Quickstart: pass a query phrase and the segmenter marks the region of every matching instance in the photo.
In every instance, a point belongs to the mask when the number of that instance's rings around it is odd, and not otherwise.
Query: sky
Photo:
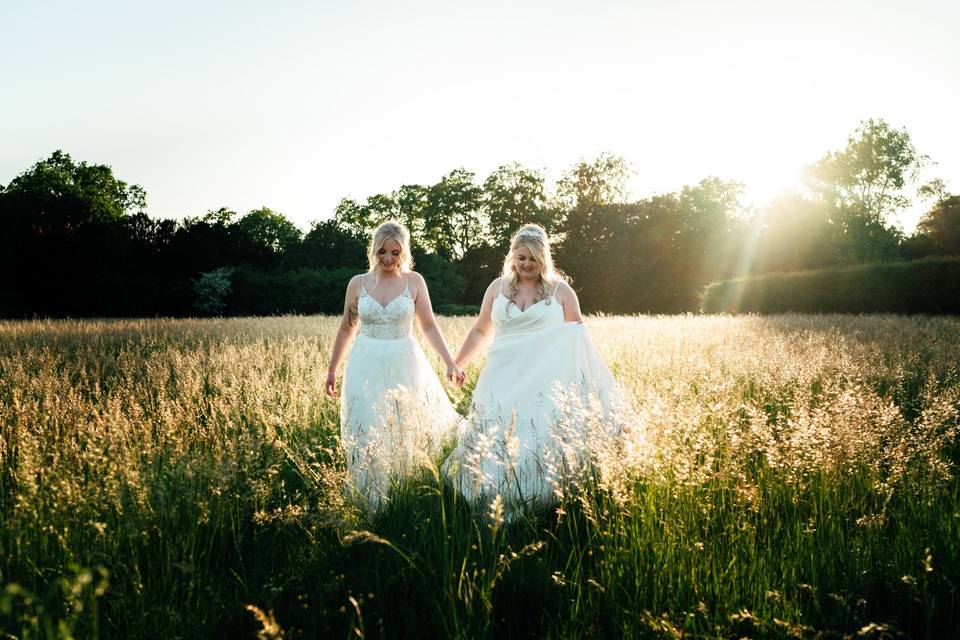
[[[712,175],[746,184],[746,201],[759,207],[799,181],[804,166],[841,147],[864,119],[880,118],[909,132],[918,151],[935,161],[922,178],[942,177],[951,191],[960,191],[960,82],[960,3],[934,0],[730,1],[421,1],[209,2],[49,1],[0,3],[0,185],[60,148],[78,161],[110,165],[118,178],[145,187],[151,217],[182,218],[226,206],[241,213],[267,205],[306,230],[312,221],[329,219],[341,197],[361,199],[409,184],[433,184],[458,166],[476,172],[479,182],[500,165],[515,162],[543,170],[552,181],[580,160],[611,151],[632,163],[631,196],[637,199],[674,191]],[[924,208],[918,204],[895,221],[910,233]]]

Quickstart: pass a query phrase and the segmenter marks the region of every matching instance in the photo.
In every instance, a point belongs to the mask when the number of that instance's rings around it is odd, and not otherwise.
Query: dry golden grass
[[[323,396],[324,373],[338,319],[326,317],[284,317],[264,319],[0,322],[0,506],[2,513],[0,583],[18,583],[0,599],[0,615],[12,632],[41,638],[42,620],[55,619],[89,632],[97,622],[102,635],[150,635],[140,627],[147,619],[164,630],[218,629],[217,617],[248,605],[279,634],[286,621],[269,610],[268,585],[247,583],[271,574],[270,566],[296,566],[289,549],[272,549],[269,560],[249,557],[268,533],[306,558],[310,545],[328,555],[356,546],[346,532],[379,526],[344,498],[337,402]],[[575,575],[560,569],[554,585],[577,584],[585,607],[606,601],[586,580],[605,580],[604,589],[637,578],[638,549],[661,550],[677,570],[692,561],[688,586],[675,573],[656,573],[659,587],[619,586],[631,604],[620,614],[646,633],[675,627],[685,604],[730,590],[730,574],[700,574],[694,559],[727,542],[704,522],[725,520],[741,545],[758,544],[757,526],[786,504],[802,505],[779,524],[796,553],[816,553],[800,543],[824,514],[801,507],[814,496],[856,528],[822,544],[842,545],[871,530],[869,560],[884,549],[884,535],[900,535],[891,545],[905,556],[935,545],[928,525],[941,535],[957,532],[959,515],[948,510],[909,530],[893,529],[892,518],[907,519],[911,499],[937,511],[956,494],[958,426],[960,422],[960,321],[952,318],[789,316],[590,317],[587,322],[594,340],[638,412],[629,429],[614,442],[597,427],[589,464],[563,488],[562,511],[578,508],[595,534],[585,548],[569,542],[568,553],[605,548],[609,563]],[[825,558],[794,563],[791,600],[780,606],[760,594],[778,616],[834,624],[820,605],[803,607],[797,589],[835,548],[824,549]],[[769,567],[755,567],[762,578],[746,578],[725,607],[735,612],[772,579]],[[504,504],[497,501],[480,509],[498,544],[515,545],[504,532]],[[441,318],[448,343],[458,345],[471,326],[471,318]],[[91,590],[92,578],[71,566],[109,568],[111,592]],[[469,368],[467,386],[449,393],[463,411],[482,362]],[[74,576],[60,605],[37,604],[67,575]],[[958,569],[957,541],[939,546],[937,561]],[[454,617],[479,615],[452,592],[444,597]],[[443,624],[448,635],[496,630],[488,625]],[[668,524],[683,521],[686,539],[669,543]],[[590,629],[571,619],[551,627],[561,634]],[[927,604],[935,620],[957,621],[959,614]],[[737,613],[722,623],[739,630],[749,618]],[[345,611],[373,606],[358,596]],[[84,615],[63,603],[89,602]],[[660,598],[651,589],[669,587],[676,595]],[[95,600],[104,603],[92,619],[88,613]],[[424,344],[439,373],[441,364]],[[470,539],[470,527],[455,530]]]

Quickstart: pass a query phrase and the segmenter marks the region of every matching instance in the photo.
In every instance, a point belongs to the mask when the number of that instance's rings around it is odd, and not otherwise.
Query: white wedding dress
[[[484,497],[488,499],[498,494],[514,504],[552,500],[566,473],[591,447],[589,429],[621,429],[616,419],[627,411],[624,395],[591,340],[585,324],[565,323],[563,307],[555,298],[556,287],[550,295],[522,311],[500,291],[491,310],[495,336],[473,394],[471,418],[462,426],[457,445],[444,467],[460,491],[470,499]]]
[[[444,439],[455,432],[462,419],[452,406],[437,375],[412,333],[415,304],[407,283],[403,292],[383,306],[367,292],[361,278],[361,289],[358,301],[359,333],[348,357],[341,392],[340,427],[349,476],[354,488],[375,509],[381,505],[387,495],[391,480],[405,475],[437,453]]]

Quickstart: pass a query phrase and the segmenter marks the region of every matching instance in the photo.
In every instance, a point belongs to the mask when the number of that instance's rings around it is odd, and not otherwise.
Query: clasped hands
[[[446,377],[449,382],[459,388],[465,383],[465,374],[463,370],[454,363],[452,362],[447,364],[447,370]]]

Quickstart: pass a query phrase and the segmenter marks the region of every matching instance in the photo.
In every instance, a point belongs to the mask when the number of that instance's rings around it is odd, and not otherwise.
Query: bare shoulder
[[[415,302],[420,300],[423,296],[425,294],[429,295],[426,281],[419,272],[412,271],[406,276],[407,280],[407,287],[409,288],[411,295]]]
[[[566,281],[561,279],[557,285],[556,296],[562,304],[568,300],[576,300],[577,296],[574,290]]]
[[[427,291],[427,283],[421,274],[415,271],[410,271],[407,277],[407,281],[410,288],[416,292]]]
[[[357,274],[352,276],[347,286],[347,292],[358,291],[363,281],[362,279],[365,274]]]

